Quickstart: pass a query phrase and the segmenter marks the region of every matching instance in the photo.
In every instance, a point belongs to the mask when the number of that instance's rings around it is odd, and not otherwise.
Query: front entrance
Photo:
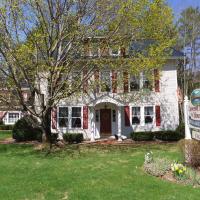
[[[111,135],[112,130],[111,129],[111,109],[101,109],[100,112],[100,132],[101,136],[104,135]]]

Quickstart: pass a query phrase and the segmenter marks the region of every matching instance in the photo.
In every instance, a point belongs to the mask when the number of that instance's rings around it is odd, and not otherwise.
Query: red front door
[[[111,135],[111,109],[101,109],[100,112],[100,133],[102,134],[106,134]]]

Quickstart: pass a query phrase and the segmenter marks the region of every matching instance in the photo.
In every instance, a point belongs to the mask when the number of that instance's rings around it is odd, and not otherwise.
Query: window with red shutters
[[[124,114],[125,126],[130,126],[130,107],[128,106],[124,106]]]
[[[88,129],[88,106],[83,106],[83,129]]]
[[[123,74],[123,79],[124,89],[124,93],[127,93],[128,91],[129,86],[128,81],[128,72],[124,71]]]
[[[161,124],[161,113],[160,106],[156,106],[156,126],[160,126]]]
[[[155,92],[160,92],[160,81],[159,70],[158,69],[154,69],[154,82]]]
[[[113,69],[112,74],[112,91],[113,93],[117,93],[117,71],[114,71]]]
[[[52,108],[51,113],[51,125],[52,129],[57,129],[57,107],[53,107],[55,108]]]

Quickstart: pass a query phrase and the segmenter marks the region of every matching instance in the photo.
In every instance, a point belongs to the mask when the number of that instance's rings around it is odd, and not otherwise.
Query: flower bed
[[[154,158],[153,153],[151,152],[145,153],[144,169],[148,174],[173,182],[179,183],[181,184],[192,185],[196,187],[200,187],[200,172],[198,169],[190,168],[192,167],[187,167],[181,163],[179,162],[171,162],[170,160],[163,158]]]

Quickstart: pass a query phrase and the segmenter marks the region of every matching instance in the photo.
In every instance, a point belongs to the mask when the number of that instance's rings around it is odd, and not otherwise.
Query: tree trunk
[[[43,129],[42,142],[44,143],[48,143],[49,145],[50,150],[51,150],[53,141],[52,140],[51,125],[51,108],[49,107],[45,113],[42,120],[42,131]]]

